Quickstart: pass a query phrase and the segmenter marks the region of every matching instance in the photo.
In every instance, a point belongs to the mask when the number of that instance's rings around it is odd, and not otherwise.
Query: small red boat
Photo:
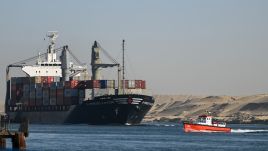
[[[184,132],[231,132],[231,128],[227,127],[226,128],[226,123],[224,122],[213,119],[213,117],[211,116],[205,115],[200,115],[195,121],[183,122]]]

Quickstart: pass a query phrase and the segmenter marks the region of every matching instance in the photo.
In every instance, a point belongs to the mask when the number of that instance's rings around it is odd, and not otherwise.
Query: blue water
[[[27,150],[35,150],[33,151],[45,150],[49,151],[56,150],[72,151],[77,150],[86,151],[84,150],[95,151],[111,151],[109,150],[118,151],[171,151],[175,150],[186,151],[268,151],[268,125],[230,125],[234,130],[230,133],[184,133],[181,124],[173,123],[148,123],[137,126],[103,126],[81,125],[30,125],[30,135],[27,139]],[[12,147],[9,139],[6,147],[10,150]]]

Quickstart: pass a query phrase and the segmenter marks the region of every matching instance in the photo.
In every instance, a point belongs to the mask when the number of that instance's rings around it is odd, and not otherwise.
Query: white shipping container
[[[115,80],[107,80],[107,88],[115,88]]]
[[[128,88],[131,89],[135,89],[135,80],[129,80],[128,83]]]
[[[95,96],[111,95],[114,95],[115,93],[115,89],[114,89],[108,88],[110,89],[95,89]]]
[[[143,94],[143,90],[141,89],[125,89],[125,93],[128,94]]]
[[[92,97],[92,89],[85,89],[85,100],[90,100]]]

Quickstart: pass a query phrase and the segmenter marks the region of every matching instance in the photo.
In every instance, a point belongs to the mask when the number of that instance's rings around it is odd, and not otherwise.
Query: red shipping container
[[[121,86],[122,90],[123,88],[128,89],[129,87],[129,80],[122,80],[121,82]],[[124,86],[126,87],[123,87]]]
[[[71,81],[70,82],[70,88],[76,88],[78,85],[78,81],[77,80],[73,80]]]
[[[98,80],[94,80],[92,81],[93,83],[93,88],[100,88],[100,81]]]
[[[47,79],[47,83],[51,83],[54,82],[54,77],[50,76],[48,76]]]
[[[142,81],[141,84],[141,89],[146,89],[146,81]]]
[[[141,89],[141,86],[142,80],[135,80],[135,88],[137,89]]]

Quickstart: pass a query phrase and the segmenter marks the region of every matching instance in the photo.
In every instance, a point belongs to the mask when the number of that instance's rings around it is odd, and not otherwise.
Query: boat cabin
[[[215,126],[222,127],[226,127],[226,123],[224,122],[219,121],[215,119],[214,120],[212,116],[202,115],[198,117],[196,121],[196,124],[204,125]]]

